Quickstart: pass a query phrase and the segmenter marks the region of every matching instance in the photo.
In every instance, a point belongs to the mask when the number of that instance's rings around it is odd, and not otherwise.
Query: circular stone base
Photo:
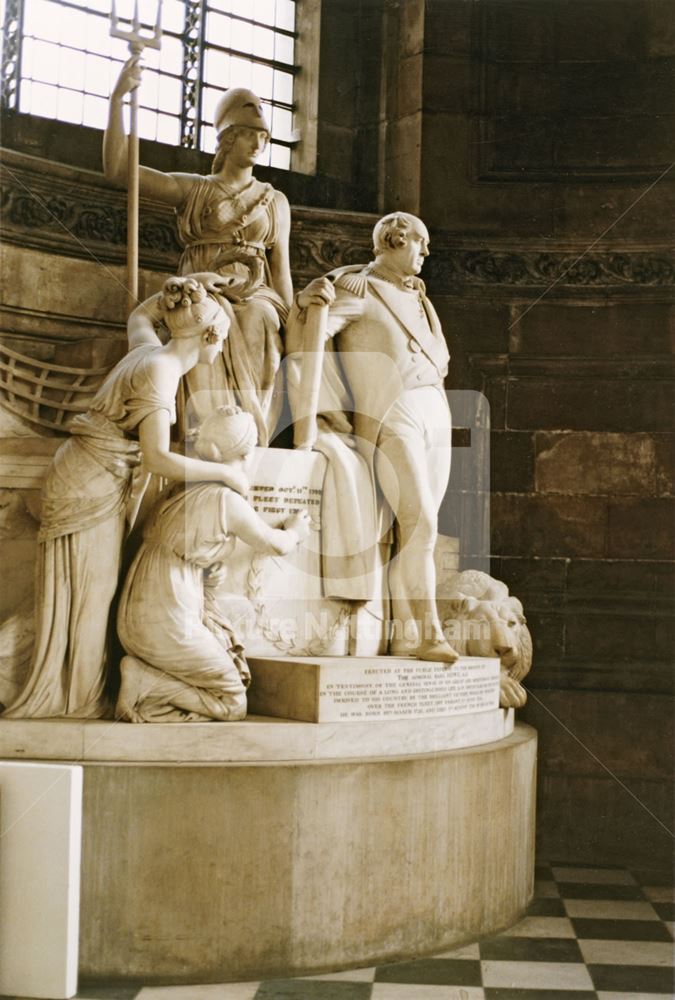
[[[250,715],[244,721],[233,723],[189,723],[133,724],[107,721],[66,719],[0,720],[0,759],[49,760],[83,763],[206,763],[312,761],[432,753],[477,746],[501,740],[513,732],[514,710],[495,709],[455,716],[404,720],[306,723],[284,719]]]
[[[287,760],[248,753],[258,759],[200,760],[199,736],[207,730],[234,730],[240,726],[108,726],[118,740],[144,737],[146,760],[137,749],[123,761],[111,761],[103,751],[97,761],[91,739],[84,765],[84,795],[80,959],[81,976],[168,983],[224,982],[316,973],[413,957],[493,932],[515,921],[530,900],[533,884],[536,733],[522,724],[504,739],[472,748],[393,755],[398,722],[390,725],[388,754],[372,755],[352,743],[348,755],[335,752]],[[42,732],[47,723],[7,723],[0,725],[2,756],[45,759],[45,752],[29,753],[19,737],[29,725]],[[193,740],[193,758],[153,763],[149,740],[168,746],[171,730]],[[322,725],[257,721],[260,730],[302,727],[313,746],[321,742]],[[104,748],[103,723],[83,727]],[[452,720],[419,720],[420,733],[432,722],[452,724]],[[52,756],[74,760],[62,747]],[[72,723],[50,723],[62,732]]]

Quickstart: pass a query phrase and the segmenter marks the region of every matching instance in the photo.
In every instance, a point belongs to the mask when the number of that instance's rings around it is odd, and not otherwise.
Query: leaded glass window
[[[296,31],[296,0],[163,0],[161,13],[162,35],[161,50],[145,49],[143,60],[145,68],[139,95],[139,133],[142,138],[213,152],[217,138],[212,123],[214,107],[224,90],[237,86],[248,87],[259,94],[272,129],[272,140],[260,162],[289,169],[291,150],[296,140],[293,126]],[[109,36],[110,0],[6,0],[3,22],[2,105],[22,112],[101,129],[105,127],[109,95],[122,63],[129,56],[126,42]],[[140,20],[150,26],[156,15],[155,0],[139,0]],[[117,0],[117,12],[121,20],[132,16],[132,0]]]

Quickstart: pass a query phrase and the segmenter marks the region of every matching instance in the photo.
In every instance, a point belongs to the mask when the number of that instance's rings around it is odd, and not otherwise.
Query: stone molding
[[[566,242],[491,239],[489,245],[443,232],[434,234],[434,253],[425,266],[425,279],[435,295],[461,288],[506,288],[535,289],[555,287],[568,289],[670,287],[675,284],[675,250],[665,245],[628,244],[595,246],[588,251],[586,241]],[[101,175],[3,149],[2,154],[3,180],[0,210],[2,217],[0,236],[6,242],[63,255],[123,265],[126,251],[126,193],[109,185]],[[370,258],[371,232],[377,217],[372,214],[294,207],[291,240],[291,265],[297,284],[338,266],[365,262]],[[140,266],[169,273],[176,268],[180,252],[175,233],[173,210],[164,206],[142,199],[140,226]]]
[[[125,255],[126,227],[126,194],[107,184],[100,175],[4,150],[2,157],[3,186],[0,201],[3,240],[30,248],[109,263],[123,263]],[[140,225],[140,266],[173,269],[180,250],[175,235],[171,211],[153,206],[148,214],[148,203],[143,200]]]
[[[533,246],[509,249],[449,247],[435,248],[435,254],[424,267],[428,283],[439,288],[446,284],[482,286],[541,287],[557,286],[591,288],[595,287],[656,286],[662,287],[675,285],[675,253],[668,247],[649,248],[627,247],[620,249],[595,249],[586,253],[584,244],[573,247],[552,249]]]
[[[153,725],[111,726],[102,720],[82,720],[71,717],[55,724],[53,719],[0,721],[0,753],[3,759],[57,760],[83,763],[170,764],[180,760],[196,765],[270,764],[276,762],[313,763],[370,758],[400,758],[410,754],[436,754],[459,750],[473,752],[513,736],[515,723],[514,710],[497,708],[462,715],[425,718],[421,726],[419,718],[371,721],[333,722],[311,723],[251,714],[237,726],[212,726],[207,723],[172,726],[171,730]],[[483,738],[475,739],[479,731]]]

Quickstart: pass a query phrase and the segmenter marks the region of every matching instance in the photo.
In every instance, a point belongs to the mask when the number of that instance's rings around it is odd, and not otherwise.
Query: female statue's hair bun
[[[205,460],[227,462],[252,449],[257,440],[257,432],[253,416],[236,405],[224,405],[217,406],[200,424],[196,445],[197,453]]]
[[[171,277],[165,281],[162,292],[162,304],[166,309],[171,310],[179,306],[187,308],[195,303],[202,302],[207,296],[206,288],[193,277]]]
[[[189,337],[201,332],[205,326],[210,326],[208,343],[214,343],[217,339],[214,323],[222,317],[222,309],[214,299],[210,298],[204,286],[195,278],[190,276],[182,277],[175,276],[165,280],[160,299],[160,304],[164,313],[164,321],[172,337]]]

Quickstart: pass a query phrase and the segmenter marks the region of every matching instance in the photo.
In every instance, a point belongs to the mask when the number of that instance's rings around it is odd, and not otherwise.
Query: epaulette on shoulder
[[[367,291],[368,285],[366,268],[362,265],[352,265],[338,269],[331,274],[335,286],[345,290],[357,297],[365,298]]]

